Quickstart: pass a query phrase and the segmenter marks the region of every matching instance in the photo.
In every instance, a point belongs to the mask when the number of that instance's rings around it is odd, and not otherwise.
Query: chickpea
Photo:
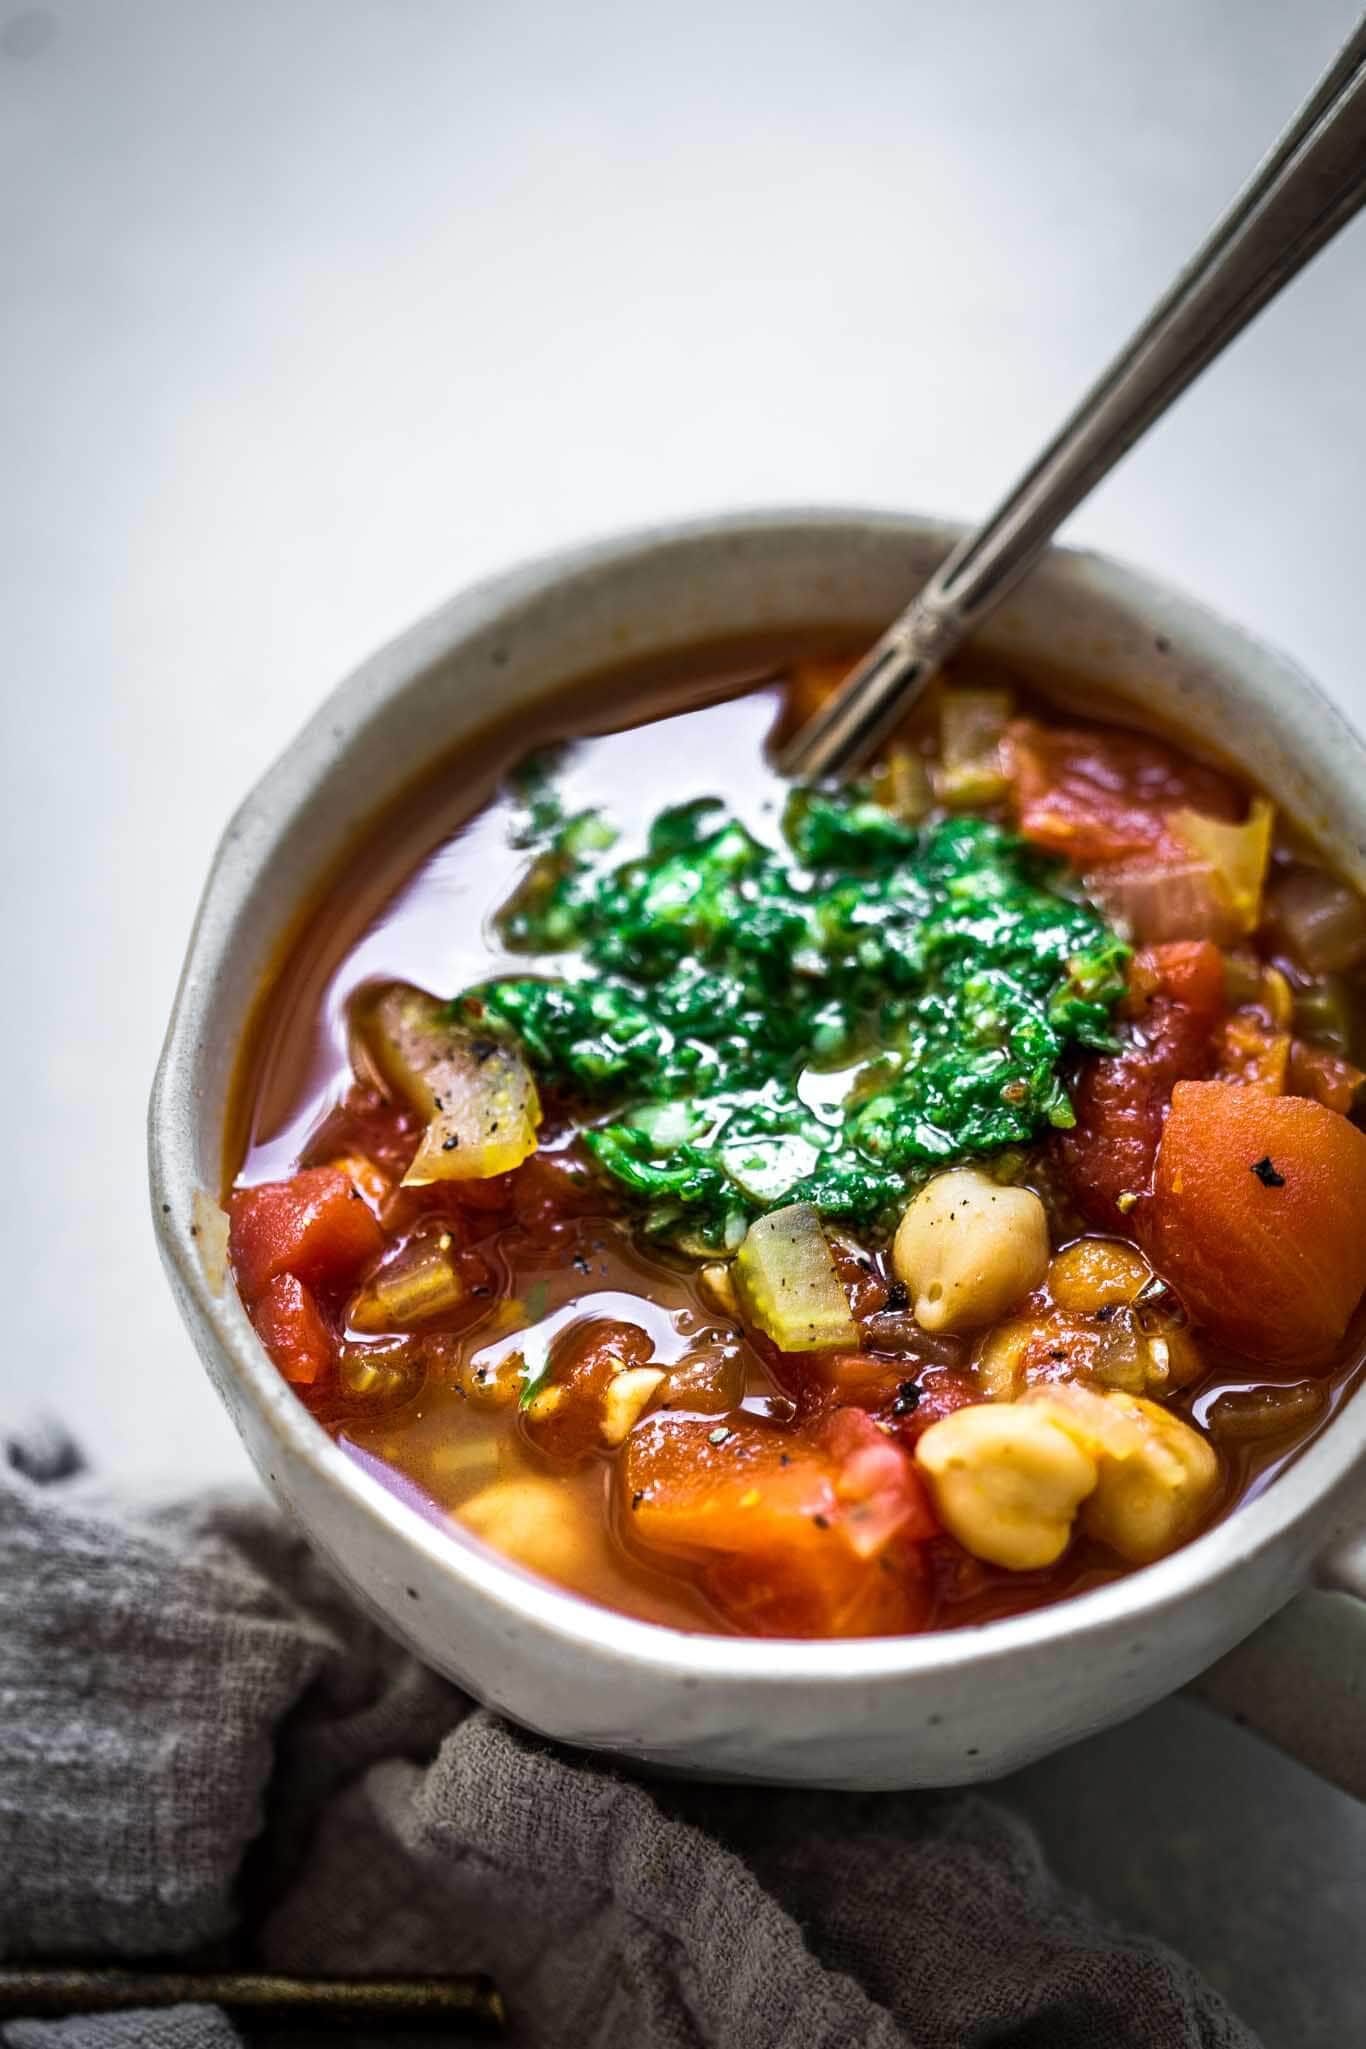
[[[1097,1484],[1097,1461],[1042,1407],[1025,1403],[986,1403],[957,1410],[930,1426],[916,1445],[916,1460],[928,1482],[939,1517],[950,1533],[974,1556],[1019,1572],[1052,1565],[1066,1548],[1078,1508]]]
[[[586,1531],[577,1494],[556,1478],[529,1476],[499,1479],[479,1491],[455,1511],[460,1521],[472,1532],[520,1564],[560,1581],[591,1559],[597,1544]]]
[[[1026,1400],[1052,1417],[1098,1464],[1098,1481],[1080,1513],[1084,1530],[1134,1564],[1147,1563],[1165,1555],[1183,1541],[1212,1502],[1218,1479],[1218,1458],[1210,1445],[1189,1424],[1152,1401],[1114,1391],[1101,1395],[1080,1387],[1037,1389]]]
[[[940,1173],[916,1194],[902,1216],[893,1245],[892,1261],[896,1274],[910,1288],[916,1321],[929,1332],[978,1328],[994,1322],[1043,1281],[1049,1258],[1048,1228],[1043,1204],[1031,1190],[999,1185],[977,1170],[963,1169]]]

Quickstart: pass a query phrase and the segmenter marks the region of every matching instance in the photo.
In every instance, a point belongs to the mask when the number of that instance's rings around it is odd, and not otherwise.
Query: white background
[[[865,502],[972,516],[988,506],[1164,284],[1353,24],[1356,0],[1003,0],[568,4],[569,0],[81,0],[18,11],[0,1],[0,616],[3,620],[6,1162],[6,1401],[38,1399],[74,1419],[94,1456],[127,1481],[195,1483],[244,1471],[242,1456],[181,1333],[158,1269],[143,1196],[142,1107],[202,874],[228,811],[329,685],[390,633],[476,575],[552,545],[665,515],[758,503]],[[1358,223],[1182,404],[1076,519],[1071,534],[1173,576],[1289,649],[1363,722],[1361,534],[1366,513],[1366,225]],[[1190,1707],[1173,1706],[1020,1782],[1063,1865],[1197,1954],[1275,2041],[1348,2040],[1366,1990],[1350,1937],[1366,1855],[1361,1818]]]

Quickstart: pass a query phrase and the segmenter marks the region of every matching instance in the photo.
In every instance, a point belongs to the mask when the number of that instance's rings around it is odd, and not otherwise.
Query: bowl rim
[[[149,1178],[154,1228],[167,1270],[213,1336],[226,1370],[286,1458],[300,1462],[360,1520],[421,1554],[427,1566],[525,1629],[552,1635],[562,1646],[668,1677],[830,1686],[948,1676],[1013,1657],[1149,1625],[1198,1590],[1299,1534],[1312,1550],[1308,1524],[1320,1522],[1366,1452],[1366,1383],[1347,1398],[1323,1430],[1265,1490],[1171,1556],[1082,1593],[1009,1617],[911,1636],[843,1639],[763,1639],[696,1633],[631,1617],[550,1583],[506,1559],[456,1524],[438,1525],[366,1471],[330,1437],[271,1364],[230,1281],[216,1292],[206,1271],[194,1220],[200,1187],[194,1164],[197,1050],[215,1030],[212,1000],[216,969],[284,828],[365,711],[519,607],[562,586],[639,566],[647,559],[739,536],[809,541],[823,530],[846,541],[861,531],[950,546],[965,529],[932,516],[857,507],[806,506],[721,513],[640,527],[545,554],[476,582],[398,634],[336,685],[238,806],[216,847],[199,903],[151,1093],[148,1115]],[[1333,744],[1363,757],[1363,744],[1334,703],[1286,656],[1166,580],[1096,552],[1054,546],[1033,573],[1079,582],[1123,608],[1161,613],[1167,629],[1238,651],[1279,677],[1325,721]]]

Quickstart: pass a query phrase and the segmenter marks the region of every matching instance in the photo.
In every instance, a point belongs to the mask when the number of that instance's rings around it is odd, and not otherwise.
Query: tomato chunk
[[[1125,1007],[1132,1026],[1131,1042],[1120,1054],[1095,1056],[1084,1065],[1072,1094],[1076,1126],[1058,1137],[1057,1148],[1074,1197],[1085,1218],[1099,1226],[1128,1233],[1119,1197],[1148,1190],[1173,1085],[1205,1075],[1213,1063],[1216,1033],[1225,1008],[1224,968],[1219,950],[1209,941],[1182,941],[1142,950],[1130,966],[1130,991]]]
[[[370,1209],[346,1174],[335,1167],[304,1170],[288,1180],[236,1191],[230,1201],[230,1255],[238,1284],[249,1305],[255,1302],[275,1278],[288,1274],[319,1290],[343,1287],[383,1248],[383,1234]]]
[[[1153,1197],[1134,1214],[1141,1242],[1153,1263],[1177,1290],[1191,1315],[1221,1344],[1255,1359],[1280,1363],[1323,1363],[1339,1343],[1366,1284],[1366,1133],[1315,1101],[1295,1096],[1270,1096],[1229,1082],[1183,1082],[1176,1086],[1158,1154]]]
[[[620,1465],[627,1533],[642,1547],[699,1563],[705,1591],[736,1627],[764,1635],[846,1636],[904,1632],[922,1626],[929,1609],[921,1546],[938,1528],[910,1457],[859,1410],[836,1410],[807,1435],[744,1418],[722,1424],[707,1418],[655,1415],[633,1430]]]
[[[603,1450],[610,1439],[604,1437],[605,1405],[611,1383],[624,1373],[633,1373],[648,1365],[654,1353],[651,1338],[639,1325],[595,1317],[565,1331],[553,1345],[547,1370],[525,1410],[522,1423],[539,1451],[561,1465],[572,1466]]]
[[[1008,749],[1018,827],[1025,838],[1084,867],[1149,855],[1188,860],[1189,851],[1167,825],[1167,813],[1184,805],[1210,816],[1231,819],[1238,815],[1238,801],[1230,782],[1216,771],[1192,761],[1155,739],[1098,727],[1045,727],[1023,718],[1009,728]]]
[[[266,1349],[284,1378],[295,1385],[310,1386],[326,1374],[333,1360],[334,1342],[310,1289],[294,1275],[285,1274],[271,1280],[252,1310],[253,1324]]]

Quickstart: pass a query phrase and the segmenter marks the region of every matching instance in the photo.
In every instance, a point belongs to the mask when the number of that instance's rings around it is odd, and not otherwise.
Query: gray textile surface
[[[180,2005],[158,2010],[133,2010],[115,2015],[80,2017],[56,2021],[17,2021],[4,2032],[6,2049],[240,2049],[241,2038],[226,2018],[212,2008],[198,2005]]]
[[[293,1533],[256,1497],[216,1497],[166,1509],[121,1510],[51,1436],[0,1459],[0,1957],[19,1959],[186,1957],[326,1975],[488,1970],[505,1991],[518,2041],[557,2049],[1135,2049],[1257,2049],[1251,2036],[1184,1962],[1156,1944],[1109,1930],[1054,1885],[1025,1827],[979,1796],[862,1796],[639,1783],[545,1746],[487,1714],[403,1653],[356,1612]],[[237,2035],[211,2008],[181,2007],[156,2015],[9,2024],[5,2049],[224,2049]]]

